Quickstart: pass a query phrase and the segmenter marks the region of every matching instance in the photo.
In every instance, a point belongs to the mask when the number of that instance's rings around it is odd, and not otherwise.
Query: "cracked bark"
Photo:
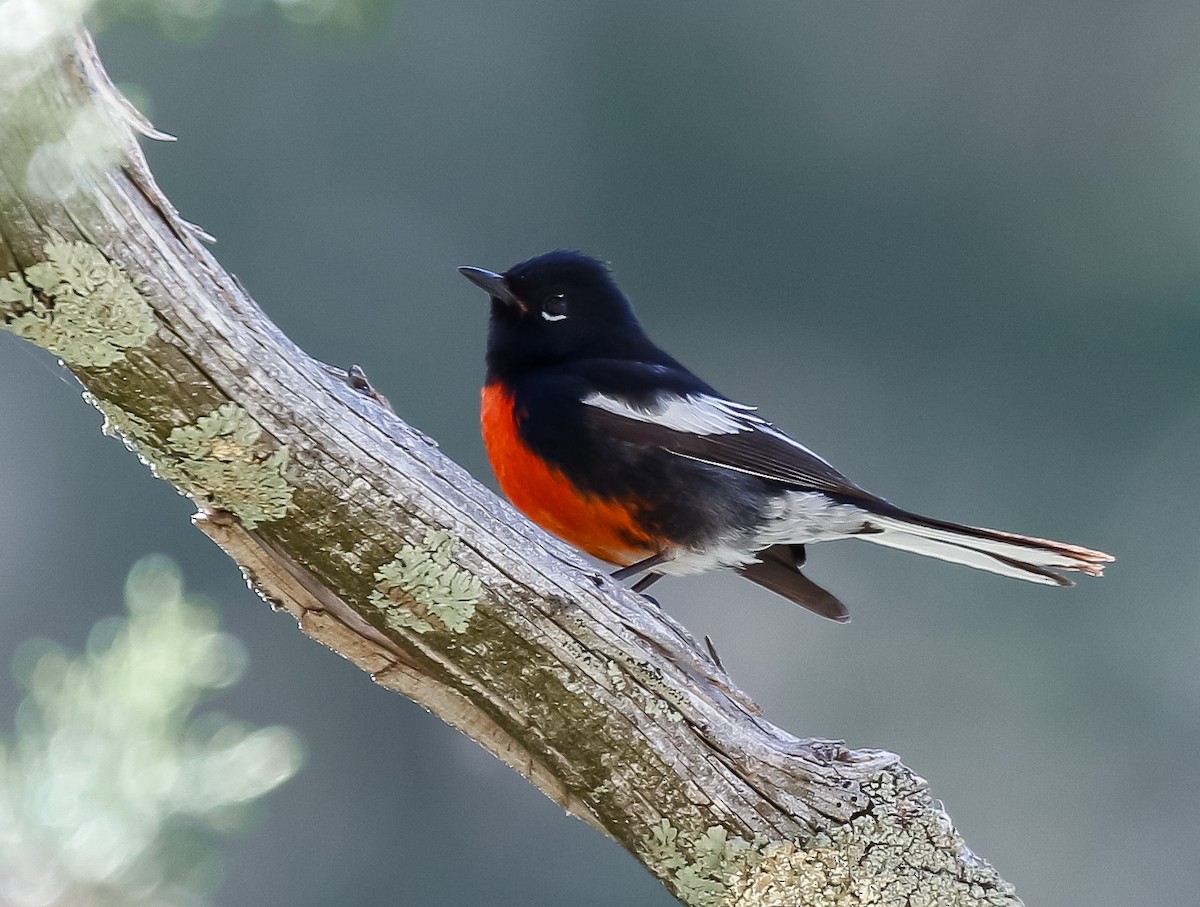
[[[769,724],[711,656],[675,620],[597,574],[573,552],[539,531],[437,451],[435,444],[295,346],[268,320],[156,186],[133,133],[152,133],[109,82],[88,35],[69,30],[0,63],[0,277],[0,319],[15,328],[35,300],[47,322],[70,329],[66,290],[47,289],[35,268],[65,250],[84,250],[118,266],[153,310],[152,334],[111,363],[97,365],[75,333],[53,347],[132,447],[199,504],[196,524],[230,555],[265,599],[295,616],[302,630],[467,734],[572,813],[623,844],[683,902],[695,905],[1020,904],[1011,887],[966,847],[923,782],[888,751],[847,749],[839,742],[797,738]],[[122,329],[87,276],[68,280],[70,300],[92,306],[86,336]],[[383,584],[375,574],[400,552],[434,570],[434,587]],[[473,597],[460,633],[439,617],[445,584],[468,573]],[[286,498],[262,504],[259,472],[281,450]],[[436,538],[451,540],[448,562],[420,561]],[[214,428],[223,412],[236,427]]]

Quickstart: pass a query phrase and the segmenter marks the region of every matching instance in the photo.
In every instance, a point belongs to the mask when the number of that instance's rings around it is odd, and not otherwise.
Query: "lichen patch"
[[[412,629],[419,633],[442,630],[457,634],[465,632],[484,593],[479,579],[453,562],[452,555],[457,543],[453,536],[445,532],[428,532],[420,546],[408,545],[401,548],[394,559],[381,567],[375,574],[376,588],[369,598],[395,625]]]
[[[905,772],[881,772],[862,785],[872,808],[845,823],[835,825],[805,841],[769,841],[761,836],[749,842],[716,825],[698,836],[679,831],[666,818],[652,826],[642,845],[647,864],[672,886],[679,899],[691,907],[965,907],[1022,907],[1012,886],[1000,879],[994,869],[969,851],[943,811],[929,797],[920,779]]]
[[[163,441],[148,423],[109,402],[90,397],[91,401],[106,415],[104,433],[117,435],[149,465],[156,475],[169,481],[203,504],[232,512],[248,528],[283,517],[292,503],[293,490],[287,475],[289,452],[286,446],[267,451],[262,442],[263,431],[247,412],[235,403],[229,402],[192,423],[173,428]]]
[[[872,803],[872,810],[803,842],[782,842],[765,847],[761,859],[745,863],[730,879],[724,904],[728,907],[868,907],[1021,907],[1013,887],[1002,880],[991,866],[973,855],[943,813],[927,796],[915,777],[882,773],[863,786]]]
[[[730,836],[724,827],[711,826],[701,835],[691,836],[682,833],[665,818],[651,826],[650,834],[644,842],[648,865],[669,880],[680,900],[691,907],[723,907],[728,901],[730,879],[745,867],[752,867],[762,860],[762,850],[767,844],[765,837],[749,841],[737,836]]]
[[[0,326],[45,348],[73,366],[105,367],[124,360],[126,350],[141,346],[154,335],[157,327],[153,310],[124,271],[109,260],[95,247],[87,243],[55,241],[45,244],[46,260],[0,278]]]

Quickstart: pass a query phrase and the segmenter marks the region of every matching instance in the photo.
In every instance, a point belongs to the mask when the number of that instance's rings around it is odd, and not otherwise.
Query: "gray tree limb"
[[[67,25],[0,59],[0,323],[59,355],[107,418],[105,426],[198,505],[196,524],[233,558],[265,599],[295,615],[303,631],[460,729],[573,814],[624,845],[688,905],[1018,905],[1013,889],[967,848],[925,783],[888,751],[847,749],[838,742],[797,738],[769,724],[708,653],[668,616],[613,583],[510,509],[400,419],[289,342],[209,253],[199,232],[183,220],[152,179],[133,133],[155,134],[112,86],[87,35]]]

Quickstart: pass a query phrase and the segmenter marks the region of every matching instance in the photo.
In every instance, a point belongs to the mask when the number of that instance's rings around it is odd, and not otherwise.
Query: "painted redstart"
[[[802,574],[806,544],[840,538],[856,538],[1043,584],[1072,585],[1058,570],[1100,576],[1111,555],[1074,545],[952,523],[905,511],[854,484],[826,461],[756,414],[756,408],[722,395],[649,340],[604,263],[574,251],[555,251],[524,261],[501,274],[466,266],[459,272],[491,296],[486,381],[482,396],[482,431],[499,484],[512,502],[538,524],[593,556],[621,567],[613,575],[621,579],[642,575],[633,587],[640,591],[664,574],[683,575],[725,567],[827,618],[847,620],[846,606]]]

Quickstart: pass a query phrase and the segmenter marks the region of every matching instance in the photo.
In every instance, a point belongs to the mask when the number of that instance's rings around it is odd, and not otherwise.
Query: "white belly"
[[[755,553],[776,544],[807,544],[853,536],[863,530],[869,515],[855,505],[837,503],[823,494],[814,492],[791,492],[778,500],[772,511],[758,528],[733,534],[702,549],[679,549],[670,560],[654,568],[656,572],[677,576],[688,575],[724,567],[737,567],[758,561]]]

